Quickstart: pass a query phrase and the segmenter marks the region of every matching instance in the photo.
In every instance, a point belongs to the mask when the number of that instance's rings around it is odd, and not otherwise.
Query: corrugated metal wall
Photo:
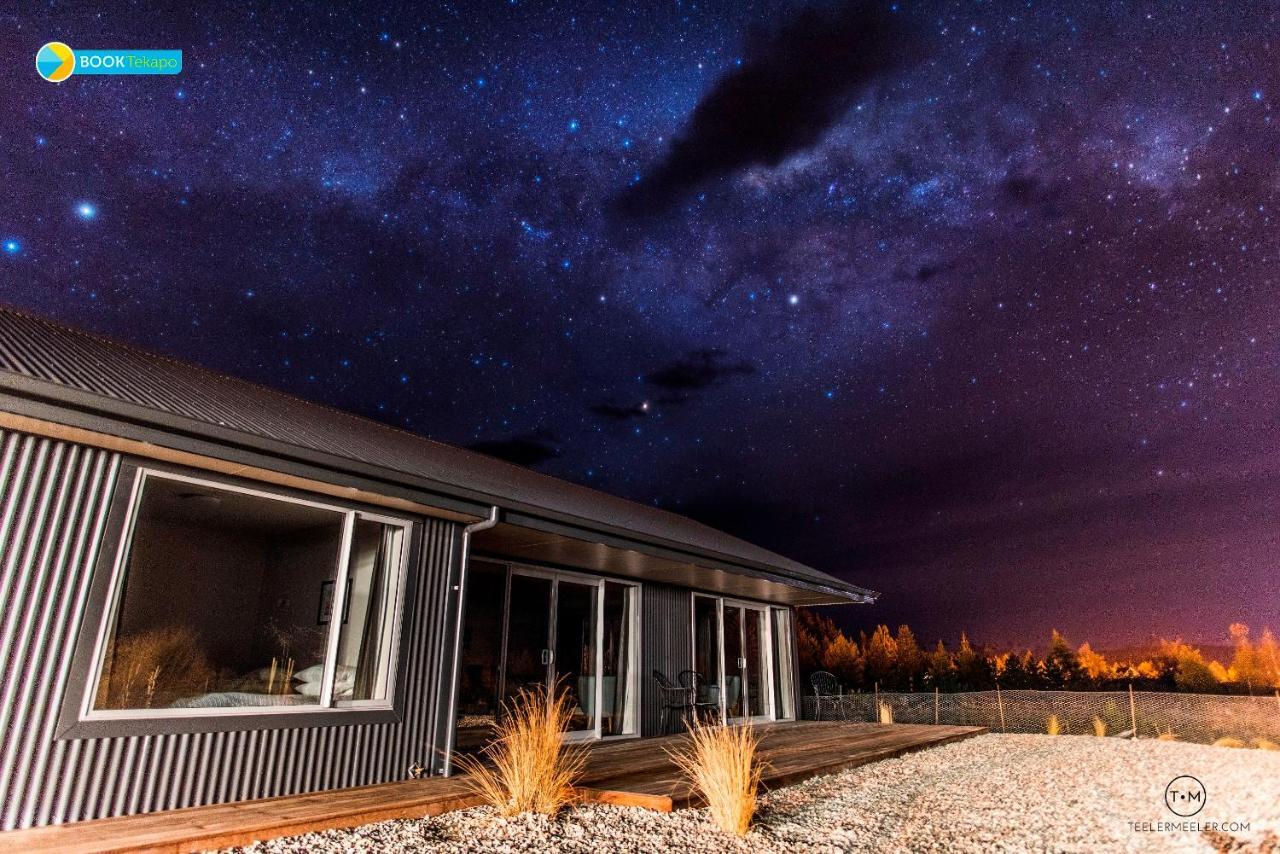
[[[692,641],[692,591],[686,588],[656,584],[645,584],[642,591],[643,607],[642,646],[642,735],[647,736],[661,734],[661,699],[652,673],[656,668],[676,683],[679,672],[692,667],[693,658]]]
[[[453,523],[426,520],[416,592],[407,624],[409,661],[405,662],[405,718],[401,723],[75,740],[55,740],[54,730],[89,589],[89,582],[106,522],[108,505],[121,462],[117,454],[0,430],[0,672],[0,827],[7,829],[403,779],[414,760],[429,766],[433,749],[434,699],[438,685],[448,570],[455,536]]]

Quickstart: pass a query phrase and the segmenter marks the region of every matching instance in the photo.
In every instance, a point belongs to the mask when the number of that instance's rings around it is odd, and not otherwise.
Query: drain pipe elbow
[[[449,776],[452,769],[452,756],[455,747],[456,729],[456,708],[460,666],[465,594],[469,571],[471,537],[475,534],[495,527],[500,519],[500,508],[494,505],[485,519],[466,525],[462,532],[459,576],[456,593],[456,604],[454,624],[454,637],[450,675],[450,686],[448,704],[443,711],[450,717],[440,773],[444,776]]]

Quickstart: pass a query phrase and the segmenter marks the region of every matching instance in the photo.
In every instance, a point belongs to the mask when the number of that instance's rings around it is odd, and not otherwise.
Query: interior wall
[[[266,630],[270,624],[288,633],[296,671],[320,662],[323,658],[329,625],[318,622],[323,582],[335,579],[341,533],[341,520],[335,520],[334,524],[321,526],[271,541],[269,562],[254,617],[260,628],[255,636],[261,638],[256,657],[267,662],[281,651]]]
[[[139,518],[128,568],[118,630],[118,639],[164,627],[179,626],[191,628],[199,636],[211,660],[240,669],[247,666],[244,638],[255,636],[267,556],[266,545],[262,538],[239,536],[222,530],[152,518]]]

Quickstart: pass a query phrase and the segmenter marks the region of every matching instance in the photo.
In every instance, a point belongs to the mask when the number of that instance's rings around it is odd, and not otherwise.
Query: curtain
[[[383,626],[382,612],[384,596],[387,557],[391,554],[395,532],[390,526],[383,526],[382,535],[379,541],[371,570],[369,601],[361,634],[356,670],[353,699],[374,699],[378,675],[379,655],[379,641]]]
[[[623,596],[622,620],[619,627],[618,640],[615,646],[617,655],[615,670],[614,695],[610,706],[613,712],[613,734],[622,734],[630,732],[634,726],[628,701],[628,688],[630,680],[631,651],[634,640],[631,635],[632,609],[634,605],[634,587],[623,587]]]

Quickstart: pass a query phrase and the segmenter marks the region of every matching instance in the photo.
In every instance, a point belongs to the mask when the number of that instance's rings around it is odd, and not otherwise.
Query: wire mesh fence
[[[894,722],[985,726],[994,732],[1047,733],[1055,720],[1061,734],[1123,736],[1145,738],[1166,738],[1202,743],[1233,737],[1251,746],[1261,742],[1280,743],[1280,695],[1240,696],[1149,692],[1094,692],[1014,690],[958,693],[867,693],[803,698],[803,717],[813,720],[877,721],[882,718],[876,702],[886,705]]]

